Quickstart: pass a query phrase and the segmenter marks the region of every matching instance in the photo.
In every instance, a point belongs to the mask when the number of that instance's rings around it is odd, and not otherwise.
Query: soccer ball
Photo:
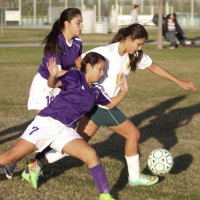
[[[148,166],[152,173],[156,175],[163,175],[167,173],[172,169],[174,161],[173,160],[172,154],[167,150],[165,149],[155,149],[149,154],[148,159]]]

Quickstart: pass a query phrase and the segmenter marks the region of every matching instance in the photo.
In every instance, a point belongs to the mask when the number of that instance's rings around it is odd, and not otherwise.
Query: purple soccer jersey
[[[63,33],[61,33],[58,35],[59,45],[62,51],[60,55],[58,55],[44,54],[43,58],[42,63],[39,68],[38,71],[43,78],[48,79],[49,75],[49,72],[46,65],[49,60],[50,57],[54,56],[56,59],[56,61],[57,65],[61,65],[61,68],[64,70],[68,70],[74,67],[75,67],[75,61],[82,53],[82,41],[78,38],[73,38],[73,41],[71,46],[68,46],[64,37]]]
[[[42,110],[39,114],[41,116],[48,116],[59,121],[69,127],[75,128],[78,121],[84,114],[90,111],[95,104],[107,105],[111,100],[100,85],[96,83],[93,84],[91,89],[88,85],[86,81],[84,72],[77,70],[69,70],[61,79],[62,85],[62,89],[61,91],[50,104],[50,105]]]

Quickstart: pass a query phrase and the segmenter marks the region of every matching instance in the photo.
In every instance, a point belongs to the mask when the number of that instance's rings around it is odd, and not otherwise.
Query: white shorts
[[[70,128],[58,121],[50,117],[46,117],[36,116],[33,122],[30,124],[22,135],[21,138],[35,145],[37,149],[36,151],[39,152],[43,151],[47,146],[52,146],[50,147],[61,153],[64,146],[71,141],[78,138],[83,139],[74,129]]]
[[[37,73],[34,78],[32,82],[31,87],[29,93],[28,106],[28,110],[41,110],[47,106],[49,105],[49,104],[53,99],[60,91],[60,89],[58,88],[52,88],[48,87],[47,83],[47,79],[43,78],[39,73]]]

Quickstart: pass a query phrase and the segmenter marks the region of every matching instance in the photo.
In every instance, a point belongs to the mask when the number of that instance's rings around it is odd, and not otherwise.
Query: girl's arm
[[[178,78],[174,76],[170,73],[158,65],[154,63],[152,63],[147,69],[153,73],[165,78],[175,83],[181,87],[182,88],[186,90],[190,89],[194,91],[196,91],[196,88],[194,83],[190,81],[185,81]]]
[[[119,77],[120,85],[120,90],[116,96],[112,98],[112,101],[108,104],[105,106],[110,109],[111,109],[118,105],[119,104],[125,96],[128,91],[128,86],[127,77],[123,74],[122,73]]]
[[[48,79],[48,87],[53,88],[57,87],[61,87],[62,85],[61,81],[56,81],[56,78],[58,74],[58,67],[56,63],[56,59],[53,57],[51,57],[48,62],[47,65],[48,70],[50,74],[49,78]]]

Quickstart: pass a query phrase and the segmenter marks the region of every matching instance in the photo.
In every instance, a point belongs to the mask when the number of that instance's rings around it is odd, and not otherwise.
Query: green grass
[[[153,75],[146,70],[139,70],[135,73],[130,75],[129,80],[129,91],[126,97],[119,106],[124,113],[136,124],[141,133],[140,147],[141,163],[141,171],[149,173],[147,166],[147,158],[149,153],[156,148],[168,148],[173,155],[175,163],[171,172],[160,178],[160,182],[153,186],[147,188],[143,187],[132,188],[127,185],[127,171],[124,156],[124,139],[111,132],[106,128],[101,128],[92,140],[91,143],[96,149],[101,159],[108,176],[114,196],[120,200],[142,200],[146,199],[150,200],[196,200],[200,199],[199,189],[200,185],[199,181],[200,179],[199,169],[200,163],[200,142],[199,135],[200,129],[199,125],[200,121],[200,95],[198,89],[196,92],[188,91],[183,90],[173,83]],[[0,48],[0,110],[0,151],[6,150],[22,133],[36,114],[27,110],[27,102],[30,85],[41,61],[42,57],[42,47],[8,47],[4,48]],[[18,163],[14,177],[11,182],[4,177],[3,172],[0,172],[0,199],[6,200],[37,199],[42,200],[46,199],[57,200],[71,199],[78,200],[98,200],[98,193],[86,167],[82,162],[72,158],[63,159],[51,165],[45,169],[44,174],[40,179],[39,187],[37,191],[32,189],[28,183],[21,181],[20,174],[26,165],[26,161],[35,155],[32,154]],[[164,49],[159,51],[155,45],[144,45],[144,51],[151,56],[153,60],[175,75],[184,79],[194,81],[199,90],[200,85],[199,79],[200,75],[200,48],[179,48],[175,50]],[[36,33],[35,41],[40,40]],[[112,37],[109,34],[103,41]],[[86,46],[86,50],[95,46]],[[95,38],[98,36],[94,35],[88,38]],[[16,42],[20,40],[16,35]],[[23,33],[25,36],[30,34]]]
[[[36,43],[40,44],[43,40],[44,38],[49,32],[51,28],[52,27],[48,26],[42,29],[20,28],[4,28],[3,31],[3,35],[0,35],[0,43]],[[81,34],[80,37],[83,41],[84,43],[91,42],[101,42],[105,43],[109,42],[112,38],[114,34],[115,33],[111,33],[107,34]],[[192,39],[200,41],[199,29],[184,29],[185,34],[187,38],[187,39],[191,40]],[[149,34],[149,40],[157,40],[157,28],[155,27],[146,27],[147,30]]]

